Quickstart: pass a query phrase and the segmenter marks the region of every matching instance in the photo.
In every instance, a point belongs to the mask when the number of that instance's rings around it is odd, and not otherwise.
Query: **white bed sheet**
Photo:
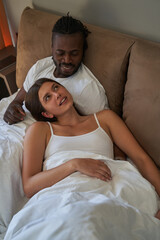
[[[15,215],[7,231],[5,240],[19,240],[21,239],[26,240],[30,239],[41,240],[48,240],[52,239],[57,240],[79,240],[83,239],[104,240],[109,239],[126,240],[138,240],[143,239],[148,240],[152,239],[156,240],[160,240],[160,221],[154,217],[158,209],[158,197],[152,185],[147,180],[142,177],[135,167],[128,162],[124,161],[116,161],[108,159],[103,156],[79,151],[72,151],[72,157],[70,152],[60,152],[48,159],[44,164],[44,169],[51,169],[57,163],[61,164],[71,158],[80,157],[89,157],[102,160],[108,165],[112,172],[112,181],[105,182],[98,179],[89,177],[78,172],[69,176],[51,187],[42,190],[32,197],[23,209]]]
[[[151,239],[160,240],[160,221],[153,217],[158,208],[159,201],[153,187],[144,179],[139,182],[140,175],[136,169],[128,162],[108,160],[106,158],[107,163],[111,168],[114,176],[112,181],[106,185],[101,181],[96,179],[92,179],[84,175],[77,173],[73,174],[67,178],[53,186],[45,189],[36,194],[24,207],[24,205],[28,200],[24,195],[22,186],[21,175],[21,169],[23,149],[23,140],[27,127],[34,121],[29,112],[23,122],[13,125],[7,125],[3,120],[3,115],[8,105],[15,96],[14,95],[0,101],[0,197],[0,239],[3,239],[8,226],[14,214],[15,215],[6,235],[6,240],[13,239],[13,235],[16,240],[21,239],[57,239],[73,240],[84,239],[135,239]],[[58,157],[59,163],[67,160],[67,153],[61,152]],[[45,169],[51,168],[53,161],[48,161],[45,164]],[[100,158],[100,156],[93,156],[89,156],[95,158]],[[73,158],[78,153],[72,153]],[[68,159],[70,159],[70,153],[68,153]],[[19,211],[23,206],[23,210]]]
[[[9,125],[4,122],[3,117],[5,111],[10,102],[12,101],[17,93],[9,97],[5,98],[0,101],[0,239],[3,239],[5,232],[10,221],[12,217],[24,204],[27,200],[23,192],[21,178],[21,168],[23,148],[23,139],[26,130],[29,125],[34,121],[29,112],[27,112],[27,116],[23,122],[13,125]]]

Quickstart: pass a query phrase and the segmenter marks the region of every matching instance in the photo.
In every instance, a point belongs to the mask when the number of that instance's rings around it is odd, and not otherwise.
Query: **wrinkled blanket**
[[[29,112],[27,112],[27,115],[24,121],[20,123],[12,125],[9,125],[3,121],[3,116],[6,109],[9,104],[14,98],[16,93],[15,94],[7,98],[2,99],[0,102],[0,239],[3,239],[3,237],[10,221],[15,213],[19,211],[23,207],[27,200],[23,192],[21,177],[21,169],[23,149],[23,140],[27,127],[34,121]]]
[[[108,159],[103,156],[89,153],[85,154],[79,151],[72,151],[72,158],[77,156],[82,157],[90,157],[103,160],[110,168],[112,172],[112,181],[106,182],[92,178],[77,172],[69,176],[51,187],[42,190],[33,196],[28,202],[23,209],[14,216],[8,229],[5,240],[13,239],[18,240],[22,239],[25,240],[31,239],[38,240],[48,240],[52,239],[57,240],[83,240],[81,239],[98,240],[114,239],[121,240],[152,240],[160,240],[160,221],[154,217],[158,207],[158,197],[152,185],[145,179],[141,175],[131,163],[124,161],[116,161]],[[67,152],[59,152],[56,156],[45,161],[44,165],[44,169],[49,169],[53,167],[55,162],[61,163],[66,161],[71,158],[71,153]]]

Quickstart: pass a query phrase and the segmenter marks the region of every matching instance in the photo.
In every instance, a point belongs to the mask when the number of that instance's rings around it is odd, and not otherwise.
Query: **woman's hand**
[[[101,160],[96,160],[89,158],[77,158],[72,160],[73,166],[75,169],[75,171],[78,171],[82,173],[91,177],[94,177],[100,179],[104,181],[108,181],[112,179],[111,174],[111,172],[107,165]]]

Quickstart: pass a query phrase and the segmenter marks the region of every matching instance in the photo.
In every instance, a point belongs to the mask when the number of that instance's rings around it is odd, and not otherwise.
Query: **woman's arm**
[[[153,161],[138,143],[134,137],[120,117],[116,115],[113,111],[109,110],[105,110],[105,111],[100,112],[100,119],[106,128],[107,129],[108,128],[112,138],[116,145],[125,152],[127,156],[131,159],[136,166],[140,172],[155,188],[159,196],[160,196],[160,172]]]
[[[73,173],[73,170],[70,163],[68,162],[63,164],[59,167],[57,167],[53,169],[45,171],[43,171],[43,162],[46,145],[47,131],[47,123],[37,122],[32,125],[31,126],[27,131],[24,142],[24,153],[23,158],[22,175],[23,185],[24,191],[27,197],[29,197],[29,198],[42,189],[52,186],[52,185],[66,177],[72,173]]]
[[[22,175],[23,185],[24,191],[27,197],[32,197],[36,193],[44,188],[49,187],[70,175],[75,172],[78,171],[82,173],[91,177],[95,177],[102,180],[106,181],[111,179],[111,173],[109,169],[106,164],[102,161],[87,158],[81,158],[72,159],[63,164],[59,166],[42,172],[44,155],[46,147],[47,139],[47,135],[48,123],[36,122],[28,129],[25,137],[24,144],[24,151],[22,171]]]

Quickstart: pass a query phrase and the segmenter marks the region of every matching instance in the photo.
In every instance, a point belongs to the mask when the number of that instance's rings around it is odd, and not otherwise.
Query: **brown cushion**
[[[101,28],[93,25],[87,25],[91,33],[88,38],[88,43],[89,47],[86,54],[84,62],[102,84],[106,90],[106,94],[108,98],[110,108],[115,111],[118,115],[122,115],[122,108],[124,92],[124,88],[126,80],[126,76],[128,65],[128,61],[131,47],[134,42],[134,38],[131,38],[130,36],[106,29]]]
[[[52,55],[51,42],[52,30],[53,26],[59,17],[59,16],[55,15],[45,12],[33,9],[30,9],[28,6],[23,12],[21,17],[19,29],[18,34],[17,55],[16,78],[16,82],[18,87],[21,88],[25,79],[26,75],[31,67],[36,61],[45,57],[50,56]]]
[[[120,115],[122,111],[123,95],[129,56],[130,48],[134,42],[134,41],[130,36],[122,34],[91,25],[86,24],[91,32],[88,38],[88,43],[89,47],[85,55],[84,62],[103,85],[106,91],[109,102],[110,108]],[[16,80],[18,88],[22,87],[23,82],[29,69],[37,60],[52,55],[51,46],[51,34],[52,28],[54,24],[60,16],[56,16],[56,15],[34,9],[26,8],[23,12],[20,23],[18,40],[17,53],[17,61]]]
[[[131,54],[128,74],[128,78],[125,89],[124,102],[123,111],[123,115],[125,122],[141,145],[152,158],[159,167],[160,165],[160,45],[143,41],[139,42],[136,42],[132,48]]]

